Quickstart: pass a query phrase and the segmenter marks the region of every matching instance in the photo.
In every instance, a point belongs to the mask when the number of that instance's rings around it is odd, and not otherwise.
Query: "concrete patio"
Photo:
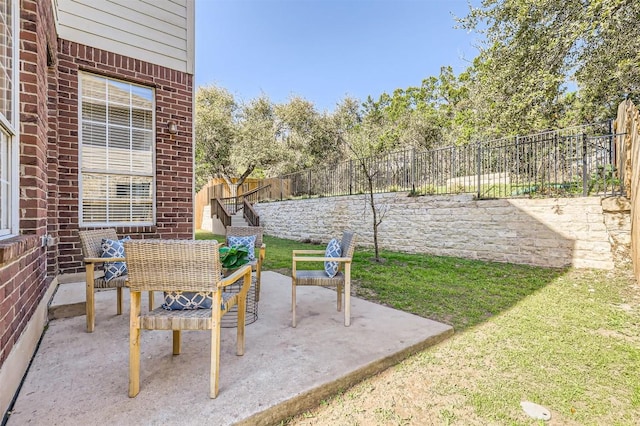
[[[246,349],[244,357],[235,356],[235,328],[222,329],[220,372],[220,394],[215,400],[208,397],[210,338],[209,332],[183,332],[182,355],[172,356],[171,333],[164,331],[142,331],[140,394],[135,398],[128,398],[128,292],[125,291],[124,316],[115,316],[115,291],[103,291],[96,294],[96,328],[94,333],[85,333],[85,315],[51,321],[16,401],[7,425],[72,425],[105,424],[129,425],[202,424],[226,425],[233,424],[270,425],[317,405],[325,398],[395,364],[411,354],[442,341],[454,332],[450,326],[352,297],[352,322],[350,327],[343,327],[343,313],[335,310],[335,292],[329,289],[312,287],[298,287],[298,323],[295,329],[291,327],[290,298],[290,278],[273,272],[264,272],[258,322],[246,326]],[[64,284],[58,293],[83,292],[83,286]],[[159,293],[155,302],[160,303]]]

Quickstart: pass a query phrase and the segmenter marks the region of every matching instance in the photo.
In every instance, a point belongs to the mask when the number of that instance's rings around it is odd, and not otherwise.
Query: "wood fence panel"
[[[262,186],[271,185],[269,191],[268,198],[272,200],[276,200],[287,199],[291,196],[291,184],[289,179],[275,178],[267,178],[262,181]]]
[[[619,105],[615,126],[615,132],[622,135],[616,137],[617,164],[619,177],[624,184],[627,195],[631,201],[631,253],[636,280],[640,283],[640,158],[640,113],[638,108],[628,99]]]

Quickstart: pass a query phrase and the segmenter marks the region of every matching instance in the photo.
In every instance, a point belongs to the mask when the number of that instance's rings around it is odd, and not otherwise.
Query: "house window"
[[[80,185],[81,189],[80,218],[81,225],[119,225],[123,226],[150,225],[154,223],[155,202],[154,191],[154,89],[86,73],[80,73],[81,102],[80,107],[81,132],[80,137]]]
[[[16,131],[17,115],[15,106],[17,101],[18,73],[15,64],[17,64],[17,41],[15,37],[17,33],[17,0],[0,0],[0,238],[5,238],[18,233],[18,136]]]

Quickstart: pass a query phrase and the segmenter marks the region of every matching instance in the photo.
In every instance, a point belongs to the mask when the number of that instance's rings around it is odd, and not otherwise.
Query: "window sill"
[[[40,238],[36,235],[22,235],[2,240],[0,240],[0,266],[10,262],[20,257],[28,251],[40,246]]]

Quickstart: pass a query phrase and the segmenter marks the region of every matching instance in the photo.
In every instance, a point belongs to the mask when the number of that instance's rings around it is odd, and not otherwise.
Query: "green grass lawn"
[[[372,262],[373,252],[358,248],[354,255],[352,269],[353,293],[359,297],[452,325],[458,331],[477,324],[505,310],[523,298],[542,288],[562,274],[562,270],[489,262],[382,251],[381,255],[385,260],[384,264]],[[267,247],[267,253],[262,270],[272,270],[287,275],[291,274],[292,258],[291,254],[293,249],[324,249],[326,245],[312,245],[273,237],[265,236],[264,241]],[[195,238],[224,240],[223,236],[199,231]],[[298,269],[322,269],[322,263],[298,263]]]
[[[290,424],[307,425],[352,424],[356,425],[401,424],[469,424],[528,425],[543,424],[525,417],[519,401],[532,401],[551,409],[553,419],[547,424],[568,425],[640,425],[640,289],[627,268],[615,271],[562,270],[382,251],[385,264],[371,263],[372,252],[357,248],[354,257],[352,275],[357,296],[455,326],[456,334],[445,342],[426,350],[322,403],[317,409],[290,420]],[[297,248],[325,248],[266,236],[267,254],[264,269],[290,274],[291,250]]]

